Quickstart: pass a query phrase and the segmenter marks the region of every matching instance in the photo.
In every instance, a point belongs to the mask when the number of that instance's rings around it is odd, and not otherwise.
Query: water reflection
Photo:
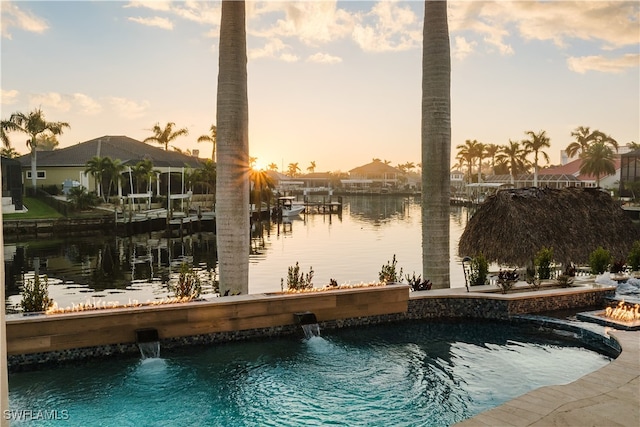
[[[342,214],[321,214],[305,215],[280,222],[256,222],[252,224],[249,273],[249,293],[275,292],[281,289],[281,278],[286,282],[287,268],[299,261],[302,271],[315,270],[314,285],[320,287],[335,279],[340,284],[376,281],[381,267],[395,254],[405,273],[422,273],[420,199],[412,197],[364,195],[343,198]],[[12,312],[20,303],[19,287],[23,281],[32,278],[37,272],[48,275],[50,296],[62,307],[83,303],[90,298],[125,303],[134,299],[141,302],[164,298],[170,295],[168,284],[177,279],[181,262],[186,262],[192,265],[202,279],[204,297],[216,296],[216,236],[209,231],[178,238],[165,238],[162,233],[152,233],[128,237],[118,237],[113,235],[5,242],[5,263],[7,307]],[[463,207],[451,207],[451,281],[453,287],[464,287],[463,273],[456,252],[457,244],[468,218],[468,210]]]

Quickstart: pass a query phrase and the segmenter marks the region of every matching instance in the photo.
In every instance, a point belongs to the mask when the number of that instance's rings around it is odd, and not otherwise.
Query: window
[[[46,171],[42,171],[38,170],[37,172],[36,170],[36,179],[46,179]],[[27,171],[26,173],[27,179],[32,179],[32,175],[31,171]]]

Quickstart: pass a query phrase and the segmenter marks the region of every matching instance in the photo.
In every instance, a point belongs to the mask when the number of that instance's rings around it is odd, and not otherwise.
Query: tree
[[[211,125],[210,130],[210,134],[208,135],[203,135],[199,137],[198,137],[197,141],[198,143],[203,142],[210,142],[213,144],[212,155],[211,159],[215,162],[216,161],[217,139],[217,129],[216,125]]]
[[[85,167],[84,174],[91,174],[94,178],[95,182],[96,192],[98,196],[102,196],[104,192],[103,183],[103,179],[105,174],[107,170],[107,162],[106,157],[94,156],[89,160],[85,163]]]
[[[500,146],[496,144],[487,144],[486,143],[484,152],[488,159],[490,159],[490,163],[492,172],[495,176],[496,157],[500,149]]]
[[[145,159],[140,161],[130,168],[132,177],[135,181],[135,193],[141,193],[140,188],[143,181],[146,185],[147,191],[149,191],[151,183],[156,171],[152,168],[154,167],[152,160],[148,159]]]
[[[248,114],[245,1],[222,0],[219,46],[219,66],[216,117],[218,154],[216,188],[216,208],[217,242],[220,288],[221,295],[240,293],[248,293],[248,268],[250,244],[249,177]]]
[[[268,170],[275,171],[279,170],[278,169],[278,168],[277,164],[276,164],[272,162],[268,166]]]
[[[546,148],[550,148],[550,140],[547,136],[545,131],[542,130],[537,134],[532,131],[526,131],[525,134],[529,135],[530,139],[524,140],[522,141],[524,149],[530,153],[534,153],[534,159],[533,163],[534,169],[534,187],[538,187],[538,177],[539,155],[548,163],[549,161],[549,155],[542,149]]]
[[[626,144],[630,151],[631,150],[635,150],[640,149],[640,144],[633,141],[630,142]]]
[[[482,159],[484,158],[485,150],[485,144],[478,142],[474,140],[474,142],[476,142],[475,148],[475,152],[474,153],[477,158],[478,162],[478,170],[477,181],[479,184],[482,180]]]
[[[456,148],[458,151],[456,158],[461,166],[466,164],[468,180],[469,183],[472,182],[472,167],[478,152],[477,141],[466,140],[464,144],[457,145]]]
[[[155,134],[152,136],[144,139],[143,142],[147,142],[152,141],[164,146],[165,150],[168,151],[169,143],[173,141],[177,138],[184,135],[184,136],[188,135],[188,131],[186,128],[182,128],[175,131],[172,129],[176,126],[174,122],[168,122],[163,129],[158,122],[150,130]]]
[[[596,186],[600,188],[600,176],[605,175],[610,175],[615,173],[615,154],[612,148],[603,140],[601,140],[590,145],[585,152],[581,154],[582,163],[580,167],[580,174],[591,174],[596,176]]]
[[[69,124],[65,122],[47,122],[41,109],[39,108],[26,114],[19,112],[14,113],[10,116],[9,123],[2,123],[3,134],[3,142],[6,137],[5,131],[16,131],[25,133],[30,136],[26,143],[31,152],[31,171],[32,187],[35,192],[36,187],[37,171],[37,156],[38,136],[45,134],[56,135],[62,135],[64,128],[70,128]]]
[[[3,147],[0,151],[0,155],[7,158],[15,158],[20,156],[21,154],[16,151],[13,147]]]
[[[59,141],[58,141],[56,136],[54,135],[40,134],[37,139],[37,151],[52,151],[56,149],[59,145]]]
[[[307,167],[307,171],[311,172],[309,173],[314,173],[316,168],[316,163],[315,161],[311,161],[309,167]]]
[[[451,64],[446,1],[427,1],[425,3],[423,38],[422,77],[422,104],[421,145],[423,171],[422,178],[422,247],[423,277],[431,280],[436,288],[450,288],[449,260],[450,206],[450,176],[449,169],[451,150],[451,98],[450,94]]]
[[[576,139],[568,145],[565,150],[568,157],[571,158],[578,154],[584,153],[596,136],[591,132],[589,127],[580,126],[570,133]]]
[[[526,159],[528,153],[525,149],[521,148],[520,143],[515,141],[509,140],[509,144],[501,147],[500,151],[496,157],[496,160],[503,165],[505,165],[509,171],[511,179],[511,184],[515,186],[515,175],[528,171],[528,163]]]
[[[287,175],[291,177],[296,177],[301,170],[297,162],[295,163],[290,163],[288,166],[288,168]]]

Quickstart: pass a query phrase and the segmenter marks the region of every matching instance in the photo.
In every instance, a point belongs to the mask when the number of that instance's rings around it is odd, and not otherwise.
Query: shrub
[[[611,262],[612,257],[609,251],[601,247],[599,247],[590,254],[589,259],[589,265],[591,269],[592,274],[603,274],[608,268]]]
[[[99,197],[93,192],[89,193],[86,188],[82,186],[77,186],[79,187],[74,187],[69,190],[68,199],[71,202],[75,209],[84,210],[96,206],[100,203]]]
[[[614,261],[611,265],[610,272],[615,274],[624,272],[625,268],[625,260],[617,260],[619,261]]]
[[[469,278],[471,285],[482,285],[486,284],[487,280],[488,272],[488,263],[486,259],[482,253],[480,253],[471,260],[470,267],[470,276]]]
[[[556,284],[559,286],[564,288],[571,287],[574,281],[574,278],[565,274],[560,274],[556,279]]]
[[[640,239],[634,242],[631,250],[628,255],[627,262],[632,271],[636,271],[640,270]]]
[[[387,261],[387,264],[383,265],[379,274],[379,278],[380,282],[385,283],[393,283],[402,281],[402,275],[403,271],[401,267],[398,273],[397,268],[397,264],[396,255],[394,254],[391,262]]]
[[[33,279],[27,280],[23,283],[21,295],[22,294],[21,306],[24,312],[38,312],[45,311],[53,304],[53,300],[48,297],[48,277],[45,275],[42,280],[38,274]]]
[[[530,287],[531,288],[535,290],[538,290],[541,286],[541,281],[537,275],[535,267],[527,267],[526,271],[525,280]]]
[[[311,266],[309,273],[305,274],[300,272],[299,262],[296,262],[295,266],[288,267],[287,284],[288,289],[293,290],[298,290],[309,289],[313,287],[312,281],[314,273],[313,269]]]
[[[548,248],[544,247],[539,250],[534,259],[534,264],[537,268],[538,275],[539,279],[543,280],[551,278],[551,264],[553,261],[554,252],[553,254],[553,248]]]
[[[513,286],[517,281],[519,279],[519,275],[515,269],[513,270],[500,270],[498,275],[497,284],[500,288],[503,294],[506,294]]]
[[[199,297],[201,293],[201,282],[197,274],[191,266],[187,263],[182,263],[180,267],[180,271],[177,284],[173,286],[173,290],[175,297],[185,299],[195,299]]]
[[[405,276],[407,281],[410,286],[412,291],[418,291],[429,290],[432,288],[432,284],[430,280],[426,279],[422,281],[421,275],[416,276],[414,271],[412,276],[407,275]]]

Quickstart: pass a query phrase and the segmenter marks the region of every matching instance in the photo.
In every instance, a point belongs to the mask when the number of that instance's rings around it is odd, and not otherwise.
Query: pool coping
[[[606,327],[605,332],[619,343],[622,351],[618,357],[605,366],[568,384],[562,385],[546,386],[533,390],[494,408],[485,411],[471,418],[454,424],[458,427],[503,426],[535,426],[539,427],[560,426],[640,426],[640,332],[618,330]]]

